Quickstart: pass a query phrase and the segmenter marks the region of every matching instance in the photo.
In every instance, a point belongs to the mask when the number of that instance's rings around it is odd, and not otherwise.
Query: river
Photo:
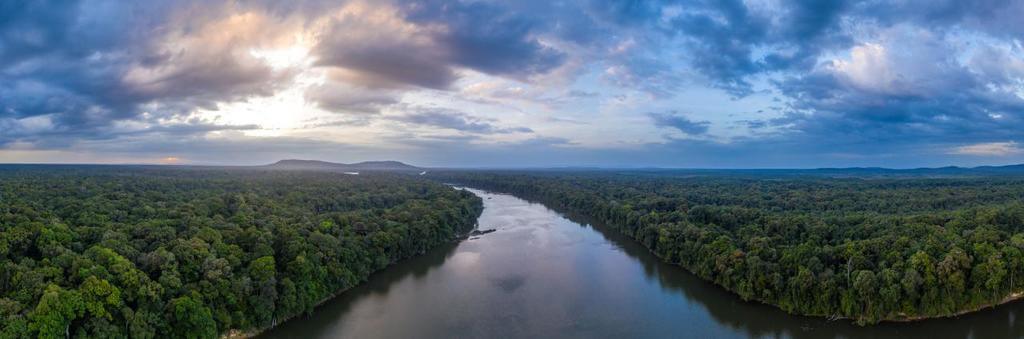
[[[470,190],[484,199],[485,208],[479,220],[479,228],[497,231],[438,248],[416,258],[404,261],[372,275],[369,281],[347,291],[317,308],[313,315],[290,320],[262,334],[261,338],[688,338],[1017,338],[1024,337],[1024,324],[1015,321],[1024,311],[1024,303],[1017,302],[955,318],[860,327],[850,322],[789,315],[771,306],[746,301],[673,265],[664,264],[636,242],[612,231],[573,221],[543,206],[508,195]]]

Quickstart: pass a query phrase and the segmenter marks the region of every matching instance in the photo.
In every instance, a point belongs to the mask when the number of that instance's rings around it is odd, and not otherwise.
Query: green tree
[[[117,312],[122,304],[120,290],[112,285],[107,281],[90,275],[77,290],[81,296],[85,310],[93,317],[101,317],[111,321],[113,312]]]
[[[277,283],[276,276],[276,270],[274,258],[269,256],[263,256],[251,262],[249,268],[249,274],[256,286],[257,297],[253,300],[252,304],[255,312],[255,319],[257,323],[266,325],[274,316],[277,293],[276,287]]]
[[[210,309],[197,299],[198,295],[180,297],[172,300],[169,305],[168,319],[170,319],[170,327],[176,337],[193,339],[208,338],[214,338],[218,336],[217,328]]]
[[[31,329],[38,333],[39,338],[69,338],[71,322],[82,315],[85,308],[81,295],[75,291],[67,291],[56,285],[50,284],[46,289],[38,304],[31,314]]]

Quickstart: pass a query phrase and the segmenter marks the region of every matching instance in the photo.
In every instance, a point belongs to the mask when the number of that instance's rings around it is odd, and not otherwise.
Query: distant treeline
[[[854,319],[861,324],[926,317],[947,316],[998,303],[1022,290],[1024,279],[1024,177],[874,179],[806,177],[682,177],[646,172],[494,172],[435,172],[434,178],[535,199],[559,210],[586,215],[637,240],[667,262],[676,263],[744,298],[774,305],[790,313]]]
[[[137,338],[214,338],[231,330],[254,331],[311,310],[321,301],[366,279],[371,272],[449,241],[472,228],[483,207],[480,199],[472,194],[414,177],[380,174],[353,176],[327,173],[242,170],[165,169],[129,167],[7,166],[0,168],[0,338],[61,338],[66,337]]]

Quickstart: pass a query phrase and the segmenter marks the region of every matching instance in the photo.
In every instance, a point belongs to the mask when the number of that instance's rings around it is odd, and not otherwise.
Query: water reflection
[[[332,331],[341,329],[331,325],[333,320],[349,312],[358,301],[386,297],[391,289],[397,282],[405,280],[421,281],[430,272],[436,269],[446,262],[454,254],[458,244],[452,243],[443,245],[424,254],[401,262],[371,275],[367,281],[340,294],[335,298],[316,308],[314,315],[292,319],[267,332],[260,335],[261,338],[332,338]]]
[[[569,220],[541,205],[505,195],[474,191],[485,198],[485,210],[479,221],[482,229],[497,228],[497,232],[439,248],[375,274],[368,281],[318,308],[311,317],[292,320],[262,336],[268,338],[476,338],[549,337],[609,338],[676,337],[727,338],[757,337],[774,338],[895,338],[918,337],[945,338],[987,338],[1024,337],[1024,330],[1014,321],[1024,303],[1017,303],[957,318],[903,324],[889,323],[863,328],[846,321],[829,321],[819,318],[792,316],[767,305],[742,301],[738,297],[692,275],[678,267],[663,263],[637,243],[600,225],[591,227],[585,218],[570,216]]]
[[[907,338],[916,337],[939,338],[1024,338],[1024,326],[1016,323],[1016,317],[1024,308],[1024,302],[1016,302],[957,317],[930,320],[908,323],[883,323],[872,326],[858,326],[849,321],[832,321],[816,317],[793,316],[771,306],[754,302],[745,302],[735,295],[697,277],[678,266],[665,263],[652,254],[643,246],[617,231],[601,225],[584,216],[564,212],[562,215],[599,233],[619,250],[636,260],[644,269],[645,276],[657,280],[664,289],[684,294],[687,300],[701,304],[717,323],[742,331],[747,337],[792,338],[798,339],[811,338]]]

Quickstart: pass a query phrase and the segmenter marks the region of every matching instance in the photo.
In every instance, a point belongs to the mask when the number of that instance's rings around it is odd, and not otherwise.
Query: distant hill
[[[351,171],[355,172],[362,171],[420,171],[421,168],[396,161],[369,161],[350,164],[328,162],[316,160],[308,160],[289,159],[279,161],[273,164],[262,166],[266,168],[286,170],[307,170],[330,171]]]
[[[1016,164],[1018,165],[995,166],[964,167],[952,166],[933,168],[898,169],[878,168],[842,168],[820,169],[810,171],[831,175],[862,175],[901,176],[979,176],[1002,175],[1024,175],[1024,164]]]
[[[920,177],[924,178],[1006,176],[1024,176],[1024,164],[996,166],[962,167],[953,166],[930,168],[897,169],[877,167],[821,168],[807,169],[717,169],[683,168],[590,168],[577,167],[521,169],[525,171],[531,170],[557,172],[600,172],[611,171],[632,174],[639,174],[659,176],[727,176],[768,178],[802,176],[866,178],[885,177]]]

